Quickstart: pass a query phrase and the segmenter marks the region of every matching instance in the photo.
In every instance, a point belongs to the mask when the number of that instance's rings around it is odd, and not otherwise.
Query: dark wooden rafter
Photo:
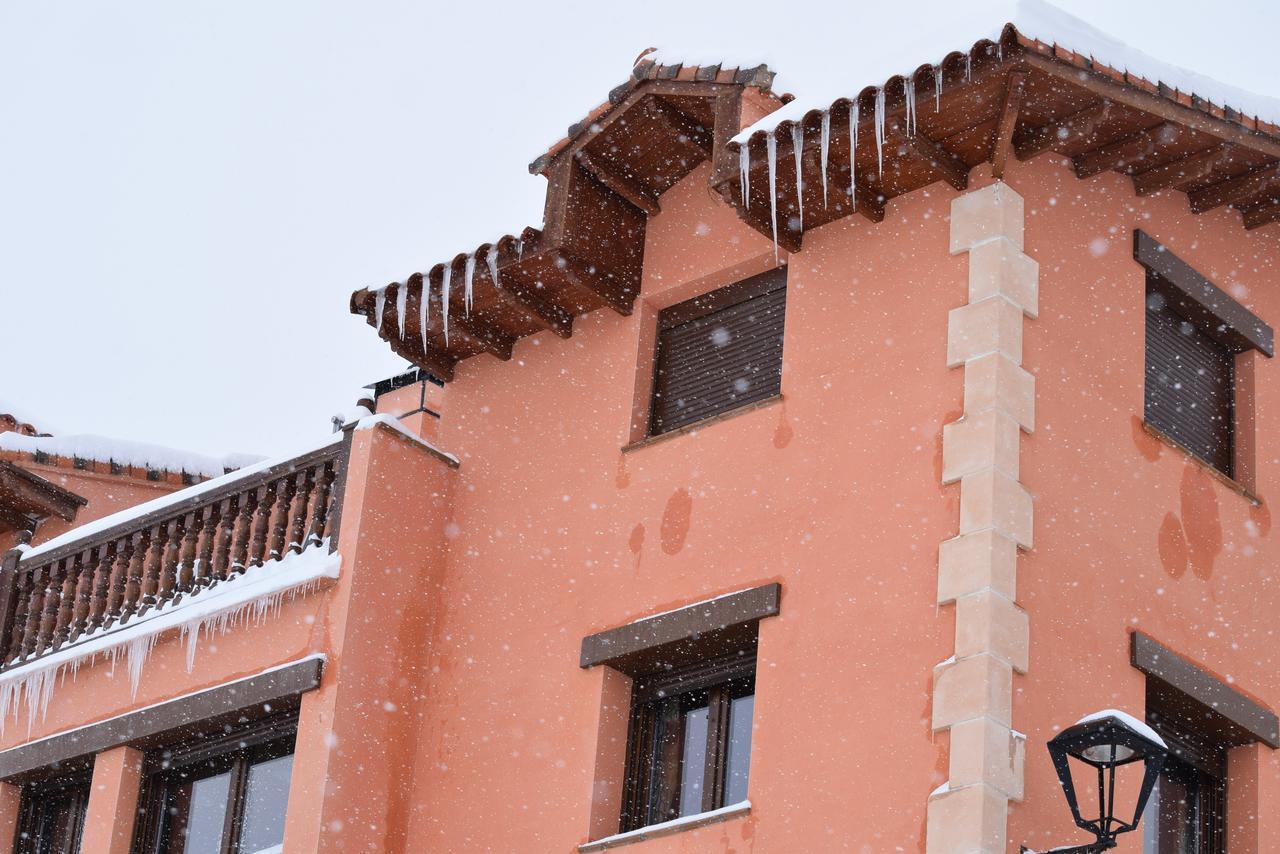
[[[678,139],[687,140],[702,149],[709,156],[712,152],[712,131],[708,128],[661,96],[655,94],[649,102],[649,110],[664,122],[671,133]]]
[[[1272,201],[1242,209],[1243,221],[1245,228],[1251,230],[1280,220],[1280,201]]]
[[[584,260],[570,253],[564,252],[558,254],[554,265],[570,286],[591,292],[617,313],[626,317],[632,313],[635,293],[629,292],[618,275],[607,269]]]
[[[966,189],[968,184],[968,168],[965,163],[936,141],[930,139],[917,129],[914,134],[907,138],[907,143],[916,154],[930,165],[940,178],[956,189],[962,191]]]
[[[1028,132],[1021,138],[1016,138],[1014,143],[1016,155],[1019,160],[1026,160],[1049,149],[1067,146],[1080,140],[1092,137],[1100,126],[1109,117],[1113,106],[1110,100],[1102,99],[1068,116]]]
[[[1144,196],[1166,189],[1179,187],[1208,176],[1223,165],[1229,159],[1234,147],[1227,142],[1179,159],[1133,175],[1133,182],[1137,195]]]
[[[659,207],[657,198],[652,191],[633,178],[624,175],[601,160],[587,153],[585,149],[578,149],[574,154],[574,158],[584,171],[604,186],[647,214],[652,215],[659,213]]]
[[[524,281],[514,266],[506,270],[498,270],[498,281],[494,282],[489,268],[485,265],[477,271],[477,279],[482,277],[490,283],[498,299],[532,322],[552,331],[561,338],[569,338],[572,332],[573,314],[540,296],[535,288]],[[489,248],[487,244],[480,248],[478,255],[482,258]]]
[[[1027,76],[1025,72],[1013,71],[1009,75],[1005,90],[1005,94],[995,135],[993,140],[991,157],[993,177],[998,180],[1002,179],[1022,106]]]
[[[0,461],[0,531],[21,530],[33,530],[35,519],[55,516],[66,521],[72,521],[80,508],[87,503],[86,499],[11,462]]]
[[[1132,134],[1121,139],[1075,155],[1073,159],[1073,168],[1078,178],[1085,178],[1111,170],[1120,170],[1143,162],[1160,148],[1171,137],[1177,136],[1181,132],[1174,123],[1161,122],[1155,125]]]
[[[1260,194],[1267,190],[1280,174],[1280,163],[1274,163],[1269,165],[1192,192],[1190,196],[1192,210],[1196,213],[1203,213],[1228,204],[1237,204]]]

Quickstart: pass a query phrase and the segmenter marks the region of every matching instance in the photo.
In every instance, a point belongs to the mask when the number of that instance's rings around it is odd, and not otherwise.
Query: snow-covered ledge
[[[289,553],[279,559],[266,561],[211,587],[167,601],[122,625],[98,629],[78,642],[0,673],[0,735],[10,715],[16,718],[25,705],[29,733],[38,716],[42,720],[57,686],[62,683],[68,670],[73,680],[79,668],[104,657],[114,669],[121,656],[125,658],[132,693],[136,696],[144,664],[162,634],[176,630],[187,643],[186,658],[188,673],[194,666],[200,635],[224,634],[241,623],[258,624],[277,611],[285,599],[304,594],[338,577],[341,559],[326,540],[297,553]]]
[[[578,846],[579,854],[587,854],[688,830],[750,814],[751,806],[749,799],[714,810],[691,815],[602,838]]]

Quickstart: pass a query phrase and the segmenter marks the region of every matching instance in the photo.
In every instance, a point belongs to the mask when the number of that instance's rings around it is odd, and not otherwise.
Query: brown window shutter
[[[786,290],[785,270],[775,270],[663,310],[659,317],[654,389],[649,435],[658,435],[780,393]]]
[[[1224,345],[1173,309],[1162,291],[1149,288],[1147,297],[1145,407],[1145,419],[1152,425],[1224,474],[1233,476],[1234,426],[1234,354]]]

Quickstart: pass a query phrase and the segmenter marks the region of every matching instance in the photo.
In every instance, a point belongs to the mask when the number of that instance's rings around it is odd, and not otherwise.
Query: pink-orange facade
[[[1120,836],[1118,851],[1217,850],[1257,854],[1280,849],[1280,764],[1272,711],[1279,707],[1277,547],[1269,507],[1280,478],[1280,384],[1268,355],[1249,347],[1234,355],[1234,461],[1230,478],[1147,423],[1149,269],[1134,256],[1134,230],[1145,232],[1263,322],[1280,320],[1277,227],[1245,229],[1234,209],[1189,215],[1187,194],[1171,189],[1138,196],[1129,178],[1111,171],[1080,179],[1065,157],[1049,150],[1023,161],[972,166],[963,192],[941,181],[888,200],[883,222],[848,215],[806,232],[799,252],[783,251],[708,187],[713,163],[702,163],[670,187],[647,218],[639,292],[628,316],[602,307],[577,318],[569,339],[547,330],[518,339],[509,361],[482,355],[460,361],[446,387],[422,380],[381,392],[373,416],[348,425],[333,447],[339,463],[325,538],[297,542],[296,562],[323,550],[331,563],[255,610],[252,597],[230,600],[231,624],[155,630],[146,655],[109,648],[58,675],[46,705],[11,704],[0,739],[0,818],[18,835],[25,796],[56,772],[90,779],[82,851],[143,851],[138,805],[188,720],[131,737],[117,722],[170,706],[199,717],[191,698],[319,661],[316,680],[276,699],[295,719],[283,851],[575,852],[625,846],[638,852],[1008,852],[1090,841],[1072,822],[1045,742],[1090,713],[1113,708],[1151,722],[1153,703],[1175,695],[1221,720],[1224,810],[1221,848],[1167,848],[1149,827]],[[583,664],[584,640],[722,596],[776,585],[777,612],[753,617],[755,667],[746,798],[652,832],[621,833],[635,738],[631,710],[642,676],[620,664]],[[659,323],[663,310],[779,267],[787,273],[780,393],[680,430],[648,437]],[[1198,683],[1145,664],[1137,646],[1149,640]],[[267,526],[256,575],[290,558],[287,531],[276,555]],[[226,548],[254,550],[254,514],[241,534],[230,524]],[[290,525],[291,490],[262,523]],[[10,675],[42,666],[36,649],[6,665]],[[180,563],[170,591],[200,587],[198,566],[184,583]],[[54,566],[49,589],[78,586]],[[16,551],[5,573],[39,562]],[[195,609],[217,583],[184,598]],[[67,735],[88,729],[82,750]]]

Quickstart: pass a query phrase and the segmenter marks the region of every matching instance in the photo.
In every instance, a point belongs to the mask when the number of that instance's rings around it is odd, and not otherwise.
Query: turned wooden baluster
[[[253,520],[253,527],[248,559],[248,565],[257,567],[262,564],[266,550],[272,515],[275,503],[273,500],[274,484],[265,484],[255,489],[255,498],[257,505]]]
[[[295,491],[293,475],[278,478],[275,489],[275,500],[269,526],[269,541],[268,557],[272,560],[279,560],[285,552],[289,527],[289,515],[292,505]]]
[[[236,515],[230,554],[229,576],[235,576],[244,572],[250,551],[250,540],[252,525],[258,501],[258,490],[252,490],[240,495],[240,506]]]
[[[314,487],[315,467],[309,467],[298,472],[294,481],[294,495],[289,514],[290,521],[288,533],[288,551],[296,553],[303,549],[303,543],[306,532],[309,506]]]
[[[45,602],[48,595],[49,577],[50,566],[46,564],[36,568],[32,574],[31,589],[28,610],[21,639],[20,657],[24,658],[32,653],[35,649]]]
[[[219,514],[218,509],[220,505],[211,504],[202,509],[200,520],[199,535],[196,549],[192,575],[192,592],[198,592],[211,584],[212,556],[218,529]]]
[[[7,646],[6,657],[6,662],[19,659],[22,655],[22,650],[28,618],[30,611],[35,590],[33,574],[35,570],[22,570],[17,574],[15,597],[16,606]]]
[[[73,642],[81,636],[87,627],[88,617],[91,610],[95,572],[99,564],[96,550],[91,548],[84,551],[77,563],[77,576],[74,591],[74,602],[72,610],[63,633],[58,634],[61,640],[58,644]],[[105,552],[105,545],[101,548]]]
[[[51,645],[63,598],[64,580],[69,574],[68,560],[59,561],[52,567],[44,600],[43,612],[40,618],[33,651],[38,654],[47,650]]]
[[[108,612],[112,593],[113,576],[117,562],[117,550],[122,540],[103,545],[99,550],[97,564],[93,577],[92,597],[89,612],[82,633],[90,633],[97,630],[103,623]]]
[[[180,560],[180,547],[185,534],[181,518],[174,518],[164,525],[165,535],[165,547],[162,553],[157,578],[157,603],[167,603],[174,598],[177,581],[177,573]]]
[[[135,533],[121,538],[116,547],[116,557],[113,564],[106,605],[104,610],[103,627],[108,628],[124,617],[131,568],[139,534]]]
[[[131,554],[126,576],[126,584],[120,612],[120,622],[125,623],[139,611],[146,562],[153,533],[148,529],[131,535]]]
[[[234,545],[234,534],[239,517],[239,504],[236,499],[228,498],[220,502],[217,527],[211,561],[210,583],[214,584],[227,578],[233,561]]]
[[[307,539],[307,546],[322,544],[327,533],[328,518],[331,505],[331,493],[336,473],[333,462],[326,462],[323,467],[319,476],[317,489],[310,522],[310,533]]]
[[[151,529],[151,541],[146,553],[142,579],[141,594],[137,611],[139,617],[158,604],[158,592],[168,544],[168,525],[158,524]]]
[[[180,523],[181,539],[176,549],[175,590],[178,597],[190,591],[194,585],[195,559],[198,541],[201,531],[201,527],[197,512],[193,510],[183,516]]]

